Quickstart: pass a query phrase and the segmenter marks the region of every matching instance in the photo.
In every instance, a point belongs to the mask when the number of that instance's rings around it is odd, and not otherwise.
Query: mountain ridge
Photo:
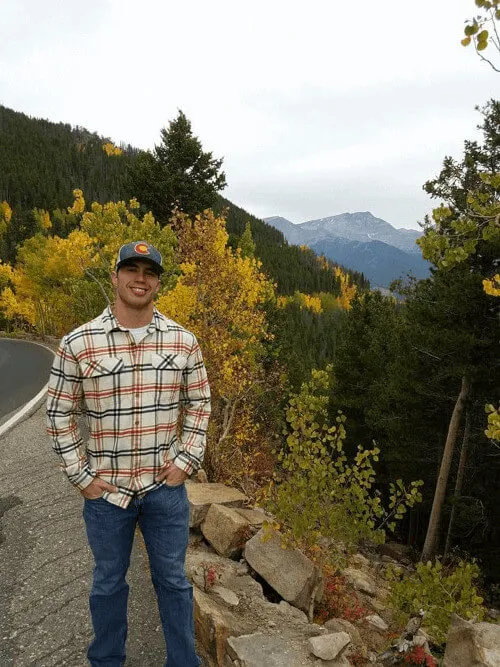
[[[409,272],[418,278],[426,278],[429,273],[429,264],[422,258],[415,240],[422,235],[418,230],[397,229],[382,219],[375,216],[369,211],[363,212],[347,213],[306,221],[297,225],[280,216],[273,216],[263,219],[281,231],[289,243],[296,245],[307,245],[316,252],[324,255],[330,260],[364,273],[373,285],[387,287],[393,279],[403,277]]]

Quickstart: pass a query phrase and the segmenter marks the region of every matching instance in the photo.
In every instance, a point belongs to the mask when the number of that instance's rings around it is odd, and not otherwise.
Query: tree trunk
[[[456,504],[461,494],[467,459],[471,427],[471,417],[470,410],[466,409],[465,425],[460,456],[455,485],[454,496],[454,502],[452,506],[449,522],[448,531],[444,551],[444,555],[446,558],[451,546],[451,540],[456,510]]]
[[[425,562],[434,558],[437,550],[440,519],[455,445],[459,431],[461,418],[470,388],[467,378],[464,376],[462,379],[461,389],[453,410],[449,425],[447,436],[442,459],[426,536],[424,545],[421,557],[421,561]]]

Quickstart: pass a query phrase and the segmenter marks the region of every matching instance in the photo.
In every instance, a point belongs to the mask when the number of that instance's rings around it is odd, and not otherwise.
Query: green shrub
[[[479,596],[475,583],[481,573],[477,564],[463,561],[453,568],[445,568],[437,559],[435,562],[419,563],[415,572],[408,576],[401,577],[400,568],[389,568],[387,575],[391,583],[391,591],[389,603],[396,613],[396,620],[404,624],[412,616],[417,615],[421,609],[425,612],[424,625],[439,646],[445,643],[452,613],[456,613],[463,618],[476,621],[482,621],[486,612],[482,604],[484,600]]]
[[[401,480],[391,484],[389,506],[384,507],[380,493],[374,488],[376,476],[374,466],[380,451],[376,446],[367,451],[360,446],[354,458],[350,462],[344,452],[345,428],[345,416],[339,412],[334,425],[329,424],[327,409],[330,390],[330,368],[325,371],[313,370],[310,381],[303,384],[299,393],[291,398],[286,410],[287,434],[285,447],[278,456],[281,466],[267,492],[267,506],[276,518],[280,528],[296,545],[313,555],[321,538],[332,538],[351,551],[365,538],[379,543],[384,541],[386,530],[392,530],[408,509],[421,500],[419,489],[422,482],[412,482],[407,488]]]

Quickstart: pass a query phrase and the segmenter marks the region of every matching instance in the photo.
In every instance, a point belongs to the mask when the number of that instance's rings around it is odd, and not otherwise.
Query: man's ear
[[[112,271],[111,274],[111,278],[113,286],[117,287],[117,273],[116,271]]]

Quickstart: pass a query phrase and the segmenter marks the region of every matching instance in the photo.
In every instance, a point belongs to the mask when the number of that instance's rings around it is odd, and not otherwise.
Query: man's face
[[[118,271],[112,273],[112,282],[116,289],[116,299],[126,306],[133,309],[142,309],[149,306],[152,302],[158,291],[160,286],[160,280],[158,275],[152,265],[147,260],[135,259],[121,266]]]

